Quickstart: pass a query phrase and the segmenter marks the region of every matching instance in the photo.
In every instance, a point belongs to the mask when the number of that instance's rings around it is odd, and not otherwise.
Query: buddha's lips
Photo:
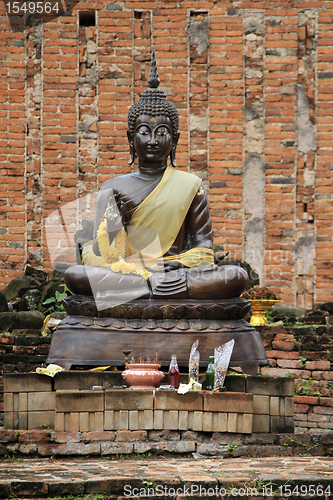
[[[146,149],[146,151],[151,152],[156,152],[160,151],[161,148],[159,147],[149,147],[149,145]]]

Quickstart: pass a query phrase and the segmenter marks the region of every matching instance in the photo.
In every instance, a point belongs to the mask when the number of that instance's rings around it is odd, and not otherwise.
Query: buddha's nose
[[[151,145],[152,145],[156,144],[157,140],[157,138],[153,132],[150,137],[150,141],[149,141]]]

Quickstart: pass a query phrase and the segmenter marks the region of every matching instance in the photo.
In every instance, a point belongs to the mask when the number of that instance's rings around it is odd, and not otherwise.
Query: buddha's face
[[[151,117],[146,115],[142,115],[137,118],[135,125],[133,141],[135,151],[139,159],[139,165],[147,166],[160,165],[167,165],[167,159],[171,152],[173,147],[173,134],[171,121],[168,117],[162,116]]]

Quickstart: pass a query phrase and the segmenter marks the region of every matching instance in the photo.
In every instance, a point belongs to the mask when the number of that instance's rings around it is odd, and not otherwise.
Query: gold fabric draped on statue
[[[200,179],[196,176],[168,167],[158,185],[139,206],[135,211],[128,227],[127,250],[126,262],[137,262],[141,268],[142,260],[146,266],[154,267],[158,261],[166,254],[174,242],[201,183]],[[187,267],[212,266],[214,262],[214,255],[213,250],[205,248],[193,248],[181,254],[163,257],[164,262],[177,261]],[[84,264],[98,266],[111,266],[103,258],[95,255],[92,249],[92,242],[88,242],[83,246],[82,260]]]

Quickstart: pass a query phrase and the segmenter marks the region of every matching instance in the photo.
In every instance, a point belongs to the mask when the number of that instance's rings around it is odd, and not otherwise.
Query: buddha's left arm
[[[187,230],[190,240],[190,248],[207,248],[212,249],[213,245],[213,235],[208,199],[202,182],[193,200],[187,215]]]

